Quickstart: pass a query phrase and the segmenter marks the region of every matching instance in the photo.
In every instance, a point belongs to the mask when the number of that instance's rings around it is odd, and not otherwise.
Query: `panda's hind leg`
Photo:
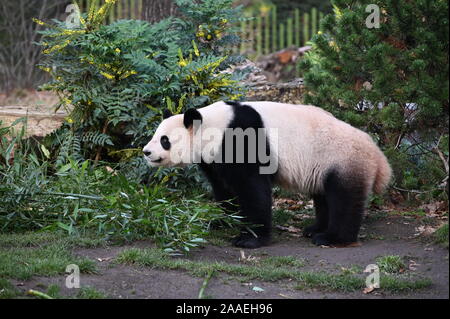
[[[328,219],[328,226],[325,232],[316,232],[312,237],[313,243],[318,245],[348,244],[357,242],[367,196],[362,179],[358,180],[355,175],[351,178],[343,178],[335,171],[331,171],[327,176],[324,184],[325,196],[329,214]]]
[[[318,194],[313,196],[313,200],[314,204],[316,219],[314,224],[305,228],[302,236],[309,238],[313,237],[317,233],[321,233],[326,231],[328,227],[329,218],[328,205],[326,200],[326,196],[322,194]]]

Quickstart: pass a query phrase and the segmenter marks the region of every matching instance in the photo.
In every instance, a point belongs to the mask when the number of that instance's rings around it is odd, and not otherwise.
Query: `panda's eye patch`
[[[168,137],[164,135],[164,136],[161,137],[160,142],[163,148],[163,149],[168,150],[170,149],[171,145],[171,144]]]

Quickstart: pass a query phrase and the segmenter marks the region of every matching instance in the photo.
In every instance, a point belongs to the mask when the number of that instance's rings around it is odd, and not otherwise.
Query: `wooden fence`
[[[294,9],[289,17],[282,23],[277,22],[279,18],[276,7],[271,7],[269,11],[262,15],[258,14],[254,14],[253,19],[242,21],[240,26],[241,30],[241,36],[244,40],[241,44],[239,51],[243,54],[247,54],[256,57],[280,50],[285,48],[294,46],[298,47],[303,46],[318,32],[320,21],[323,17],[323,13],[318,11],[315,7],[308,12],[302,12],[298,9]]]
[[[250,56],[253,58],[280,50],[289,47],[294,46],[298,47],[303,46],[318,32],[320,21],[324,14],[313,7],[309,12],[302,12],[298,9],[294,9],[289,17],[282,23],[278,22],[279,18],[276,6],[273,6],[263,12],[246,13],[253,17],[240,22],[241,36],[244,40],[236,51]],[[142,0],[118,0],[117,3],[107,19],[108,24],[119,19],[140,19],[142,10]],[[86,11],[89,0],[78,0],[81,11]],[[94,0],[93,3],[99,6],[102,0]]]
[[[112,10],[111,10],[106,22],[110,23],[120,19],[141,19],[142,5],[143,0],[118,0]],[[103,4],[104,0],[78,0],[77,2],[80,8],[81,12],[86,12],[89,8],[89,4],[93,4],[99,8],[101,4]]]

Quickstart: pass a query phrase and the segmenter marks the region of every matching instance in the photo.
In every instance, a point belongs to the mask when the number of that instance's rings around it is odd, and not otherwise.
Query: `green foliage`
[[[286,279],[296,284],[296,288],[301,290],[308,289],[321,289],[327,291],[340,291],[349,292],[363,289],[365,278],[351,274],[334,274],[322,271],[302,271],[297,268],[304,266],[304,262],[293,257],[269,257],[259,263],[257,267],[253,264],[250,265],[244,264],[227,263],[222,261],[218,262],[196,261],[180,258],[172,258],[163,252],[153,249],[139,249],[134,248],[121,251],[116,258],[117,262],[127,264],[136,264],[140,266],[155,268],[159,269],[184,270],[197,277],[206,277],[212,273],[219,274],[226,274],[239,277],[247,282],[252,280],[273,281]],[[431,280],[427,278],[407,279],[400,278],[389,275],[383,275],[381,278],[381,286],[383,290],[396,292],[416,290],[426,288],[432,284]]]
[[[37,247],[21,247],[13,246],[11,247],[0,245],[0,278],[14,278],[24,280],[31,278],[33,276],[50,276],[64,273],[67,265],[72,264],[78,264],[82,273],[91,273],[96,271],[96,266],[94,261],[86,258],[72,256],[66,241],[60,240]]]
[[[132,20],[120,20],[109,25],[101,25],[115,1],[108,1],[97,10],[93,9],[87,14],[82,14],[79,29],[67,29],[65,22],[56,21],[51,25],[36,21],[47,26],[40,44],[43,48],[44,60],[40,67],[51,74],[53,80],[41,88],[59,93],[61,103],[70,113],[64,126],[49,138],[47,142],[58,165],[66,164],[68,156],[79,161],[86,159],[103,159],[115,162],[120,157],[132,162],[126,168],[141,168],[136,159],[140,149],[146,144],[160,120],[160,111],[166,107],[177,114],[189,108],[204,106],[220,99],[238,99],[243,91],[233,74],[221,72],[239,59],[231,55],[231,45],[239,43],[234,25],[240,16],[240,8],[233,8],[231,0],[205,0],[199,1],[177,0],[182,16],[168,19],[152,25],[144,21]]]
[[[437,243],[447,248],[449,247],[449,224],[447,223],[442,226],[434,233],[435,241]]]
[[[398,273],[405,270],[406,266],[400,256],[392,255],[388,256],[386,256],[380,257],[376,259],[376,262],[382,272],[389,273]]]
[[[390,0],[366,1],[335,0],[333,4],[335,12],[326,16],[322,21],[321,30],[313,39],[313,49],[301,63],[300,68],[304,75],[306,87],[305,102],[321,106],[340,118],[371,133],[385,150],[394,168],[397,185],[402,188],[425,190],[424,196],[442,194],[446,184],[442,182],[448,174],[439,152],[448,159],[448,79],[449,75],[448,54],[448,2],[427,0],[411,1],[394,1]],[[367,28],[365,22],[370,13],[365,11],[367,4],[377,4],[380,9],[380,28]],[[434,188],[441,190],[433,193]]]
[[[217,205],[206,200],[201,196],[169,188],[167,184],[168,176],[147,186],[140,184],[138,180],[127,178],[117,170],[103,164],[93,165],[91,160],[79,162],[69,158],[69,163],[62,165],[54,172],[45,156],[48,152],[42,144],[33,147],[31,140],[24,140],[25,125],[18,134],[10,140],[13,130],[9,128],[0,128],[0,202],[0,232],[40,230],[63,231],[68,234],[85,236],[94,233],[103,238],[126,240],[152,238],[162,247],[170,251],[181,250],[186,252],[204,242],[211,223],[219,220],[229,224],[237,222],[235,218],[224,214]],[[36,154],[35,149],[39,150],[43,154]]]

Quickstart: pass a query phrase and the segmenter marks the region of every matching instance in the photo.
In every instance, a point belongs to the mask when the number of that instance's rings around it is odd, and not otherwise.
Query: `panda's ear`
[[[168,118],[174,115],[172,113],[169,109],[164,109],[162,114],[163,118],[163,120]]]
[[[192,108],[190,109],[188,109],[184,114],[184,116],[183,123],[186,128],[187,129],[191,128],[195,120],[196,121],[200,121],[201,124],[202,119],[202,115],[196,109]]]

